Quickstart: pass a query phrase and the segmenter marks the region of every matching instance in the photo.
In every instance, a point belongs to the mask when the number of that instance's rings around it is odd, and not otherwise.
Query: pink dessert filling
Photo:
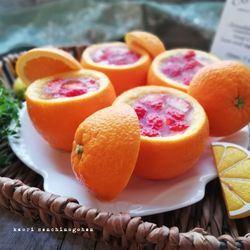
[[[149,94],[137,100],[132,106],[137,114],[138,118],[139,118],[141,135],[151,137],[164,137],[184,133],[190,126],[192,117],[192,113],[193,107],[189,102],[185,100],[170,94]]]
[[[188,86],[190,83],[194,75],[202,68],[207,65],[212,63],[211,59],[204,57],[201,55],[192,50],[189,50],[189,51],[172,56],[167,58],[162,61],[160,68],[163,74],[169,78],[170,78],[175,81],[176,81],[182,85],[184,85]]]
[[[133,64],[137,62],[140,58],[141,56],[138,54],[131,51],[126,47],[120,46],[113,46],[108,47],[105,47],[97,49],[92,55],[92,59],[95,63],[99,63],[105,65],[112,65],[119,66]]]
[[[67,97],[73,97],[85,94],[91,92],[93,92],[99,89],[99,85],[98,80],[95,79],[90,77],[82,77],[80,78],[74,78],[58,79],[54,79],[46,84],[43,88],[43,95],[45,99],[49,99]]]

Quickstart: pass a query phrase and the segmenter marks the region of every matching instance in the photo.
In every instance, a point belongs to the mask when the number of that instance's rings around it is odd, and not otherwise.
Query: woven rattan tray
[[[186,250],[193,249],[250,249],[250,217],[239,220],[229,220],[225,209],[220,187],[218,180],[213,181],[207,185],[205,198],[196,204],[180,209],[166,213],[143,217],[132,217],[127,214],[115,214],[99,211],[94,208],[88,208],[78,204],[77,199],[66,197],[62,197],[43,191],[43,181],[42,177],[21,163],[12,152],[7,142],[0,139],[0,151],[5,152],[11,156],[13,163],[5,168],[0,169],[0,205],[5,208],[13,212],[18,213],[33,220],[41,220],[46,226],[57,227],[88,227],[95,230],[82,232],[81,237],[91,238],[105,241],[112,245],[120,246],[126,249],[182,249]],[[5,82],[7,87],[11,86],[16,76],[15,69],[15,64],[18,54],[9,54],[0,61],[0,76]],[[75,57],[79,59],[82,52],[85,46],[63,48]]]

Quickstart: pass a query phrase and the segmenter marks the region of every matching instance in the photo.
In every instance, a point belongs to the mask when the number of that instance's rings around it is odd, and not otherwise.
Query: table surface
[[[85,239],[79,235],[75,234],[71,232],[64,233],[58,232],[39,232],[38,229],[41,228],[47,228],[43,223],[39,222],[34,222],[29,219],[13,213],[5,209],[0,208],[0,249],[3,250],[38,250],[43,249],[50,250],[69,250],[93,250],[117,250],[121,248],[117,248],[111,247],[103,242],[93,240]]]

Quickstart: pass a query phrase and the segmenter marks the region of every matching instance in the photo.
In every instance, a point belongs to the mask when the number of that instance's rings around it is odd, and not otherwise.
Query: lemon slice
[[[220,142],[212,143],[212,147],[214,158],[218,173],[221,185],[229,216],[232,219],[242,218],[250,215],[250,152],[244,148],[235,144],[229,143]]]

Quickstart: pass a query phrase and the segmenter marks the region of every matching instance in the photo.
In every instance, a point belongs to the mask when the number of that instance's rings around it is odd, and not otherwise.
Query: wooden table
[[[79,235],[70,232],[66,233],[54,232],[38,232],[38,228],[47,228],[43,223],[39,222],[33,222],[29,219],[13,213],[5,209],[0,208],[0,223],[1,227],[0,232],[0,250],[38,250],[42,249],[51,250],[69,250],[67,249],[74,250],[105,250],[112,249],[117,250],[121,248],[112,248],[108,245],[103,242],[93,240],[85,239]],[[21,232],[17,230],[26,230]]]

